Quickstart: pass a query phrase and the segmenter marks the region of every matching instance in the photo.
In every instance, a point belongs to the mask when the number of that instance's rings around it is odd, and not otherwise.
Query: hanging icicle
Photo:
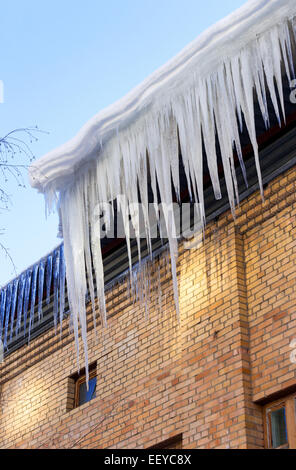
[[[10,337],[10,341],[11,341],[14,331],[14,321],[16,309],[17,302],[18,296],[18,292],[19,278],[16,278],[13,282],[13,287],[11,305],[11,316]]]
[[[17,304],[17,316],[15,334],[18,335],[20,329],[22,316],[23,310],[23,304],[24,292],[26,280],[26,273],[23,273],[20,278],[20,282],[19,286]]]
[[[6,297],[6,293],[7,289],[5,288],[1,291],[0,306],[0,340],[2,340],[2,335],[4,320],[5,313]]]
[[[29,297],[31,285],[32,275],[32,269],[28,269],[26,273],[26,278],[24,294],[24,298],[23,315],[24,329],[23,334],[25,337],[26,331],[27,319],[27,315],[29,303]]]
[[[64,248],[63,243],[60,247],[60,264],[59,283],[59,287],[60,293],[59,291],[60,303],[60,310],[59,308],[60,315],[59,319],[60,325],[60,335],[62,332],[62,326],[65,307],[65,287],[66,269],[64,255]]]
[[[44,259],[42,260],[41,260],[39,264],[38,277],[38,320],[39,324],[42,318],[42,305],[43,299],[44,281],[45,267],[45,263]]]
[[[37,282],[37,276],[39,267],[37,263],[33,268],[32,280],[31,297],[31,301],[29,325],[28,338],[28,342],[30,341],[31,333],[31,331],[34,325],[35,305],[36,300]]]
[[[9,325],[11,306],[11,302],[13,289],[13,285],[11,282],[7,287],[6,309],[5,318],[5,324],[4,333],[3,346],[5,350],[7,347],[8,326]]]
[[[57,248],[54,253],[54,273],[53,271],[54,293],[53,309],[54,319],[54,324],[55,330],[56,332],[58,315],[59,297],[59,288],[58,290],[59,285],[60,265],[60,250],[61,249]]]
[[[46,303],[49,304],[50,300],[51,287],[52,277],[52,254],[51,254],[47,256],[46,273]]]

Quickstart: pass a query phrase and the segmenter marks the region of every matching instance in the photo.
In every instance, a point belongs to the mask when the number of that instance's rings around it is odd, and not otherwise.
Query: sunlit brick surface
[[[181,319],[179,325],[175,314],[170,270],[163,267],[161,273],[161,297],[159,301],[158,278],[152,274],[152,292],[146,312],[144,303],[133,303],[127,295],[126,282],[115,287],[107,294],[109,326],[102,336],[100,327],[96,342],[89,313],[89,363],[97,361],[98,382],[96,398],[79,408],[69,410],[73,394],[68,379],[77,369],[73,337],[65,321],[62,338],[51,330],[7,357],[0,367],[0,448],[146,448],[182,433],[184,448],[263,448],[263,421],[261,400],[277,392],[296,386],[296,365],[290,361],[290,343],[296,336],[296,192],[295,187],[296,173],[295,168],[273,181],[265,191],[266,201],[262,206],[260,195],[256,193],[243,202],[235,222],[228,212],[208,226],[204,245],[188,251],[180,244],[178,271]],[[84,362],[81,354],[80,365]]]

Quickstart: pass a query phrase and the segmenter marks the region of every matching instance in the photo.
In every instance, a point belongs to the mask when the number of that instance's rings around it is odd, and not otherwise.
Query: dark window
[[[87,388],[86,379],[84,375],[81,379],[79,379],[76,385],[77,395],[76,402],[76,406],[79,406],[90,401],[92,399],[96,397],[96,391],[97,377],[90,378],[89,381],[89,387],[88,391]]]
[[[96,363],[89,366],[89,377],[88,390],[87,388],[86,377],[84,369],[80,374],[76,374],[70,379],[73,384],[74,388],[74,407],[78,407],[88,402],[96,397],[97,376],[96,367]]]
[[[296,448],[296,402],[295,395],[292,395],[278,401],[270,404],[265,407],[265,439],[266,447],[276,449],[283,449],[287,448],[294,449]]]

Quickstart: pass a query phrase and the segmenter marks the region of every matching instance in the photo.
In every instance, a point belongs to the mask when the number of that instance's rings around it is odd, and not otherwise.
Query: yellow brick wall
[[[272,182],[266,190],[264,206],[257,192],[242,203],[235,221],[228,212],[208,226],[204,245],[188,250],[181,243],[179,249],[178,273],[180,304],[180,322],[176,319],[170,271],[165,254],[151,268],[151,293],[148,297],[148,312],[143,302],[132,302],[125,280],[106,293],[110,327],[102,333],[100,327],[96,340],[89,313],[89,363],[97,361],[98,384],[96,398],[81,407],[69,411],[68,378],[78,370],[73,338],[66,319],[61,337],[50,330],[7,357],[0,367],[0,448],[146,448],[182,432],[184,448],[263,448],[263,432],[262,401],[277,392],[296,386],[296,365],[290,362],[290,342],[296,335],[295,295],[296,271],[296,193],[295,188],[296,170],[292,169]],[[161,274],[161,297],[159,301],[158,262]],[[82,352],[78,361],[83,368]]]

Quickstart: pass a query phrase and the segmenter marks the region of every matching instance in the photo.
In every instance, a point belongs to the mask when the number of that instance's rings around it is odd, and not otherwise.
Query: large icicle
[[[17,311],[17,317],[15,333],[17,337],[18,334],[20,329],[23,311],[23,304],[24,292],[26,280],[26,273],[23,273],[20,278],[19,290],[18,292]]]
[[[59,282],[60,306],[60,311],[59,309],[60,315],[59,319],[60,323],[60,334],[62,331],[62,325],[65,307],[65,285],[66,271],[64,255],[64,247],[63,243],[60,247],[60,271],[59,276],[60,284]]]
[[[38,271],[39,267],[37,263],[33,268],[32,280],[31,297],[31,303],[30,314],[29,325],[28,338],[28,342],[30,341],[31,333],[31,331],[34,325],[35,304],[36,300],[37,282]]]
[[[83,195],[81,187],[74,188],[74,192],[66,195],[61,206],[64,240],[64,252],[67,269],[67,285],[69,296],[69,301],[72,317],[76,347],[78,369],[80,369],[79,360],[79,323],[80,323],[85,355],[86,378],[88,384],[88,361],[87,338],[86,313],[86,307],[85,303],[86,299],[87,288],[85,268],[84,243],[84,237],[83,216],[82,211],[83,205],[79,204],[83,201]],[[70,229],[75,225],[75,230]]]
[[[43,296],[44,285],[45,265],[45,260],[41,260],[39,264],[38,277],[38,320],[40,323],[43,314],[42,310]]]
[[[11,304],[11,317],[10,336],[10,342],[11,340],[13,335],[14,329],[14,321],[16,309],[18,294],[19,278],[16,278],[13,283],[12,299]]]
[[[8,329],[10,317],[11,307],[11,303],[13,288],[13,283],[10,283],[7,287],[6,309],[5,318],[5,324],[3,340],[3,346],[5,350],[7,346],[8,333]]]
[[[54,320],[54,324],[55,330],[56,332],[57,326],[58,315],[59,299],[59,286],[60,264],[60,250],[61,249],[57,248],[54,253],[53,274],[54,297],[53,306]]]
[[[53,258],[51,253],[47,258],[46,269],[46,303],[49,304],[50,300],[51,289],[52,273],[52,268]]]
[[[1,292],[0,305],[0,340],[2,340],[2,334],[4,321],[5,315],[6,296],[7,289],[8,288],[4,288]]]
[[[27,317],[30,297],[30,292],[32,276],[32,269],[28,269],[26,273],[26,278],[24,292],[24,308],[23,306],[24,313],[23,318],[24,316],[23,322],[24,320],[24,333],[23,331],[24,337],[26,333]]]

